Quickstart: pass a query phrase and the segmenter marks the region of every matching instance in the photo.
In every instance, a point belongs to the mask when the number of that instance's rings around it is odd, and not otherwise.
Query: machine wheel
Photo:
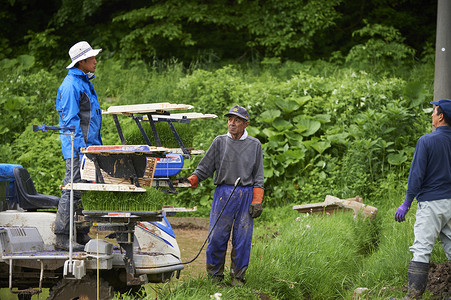
[[[78,280],[74,279],[63,279],[56,284],[50,291],[49,296],[46,300],[67,300],[76,299],[97,300],[97,281],[95,277],[90,275],[85,275],[82,279]],[[100,282],[99,292],[99,296],[101,300],[111,300],[114,296],[114,292],[112,287],[105,281],[101,277]]]
[[[143,286],[141,285],[132,286],[128,286],[126,282],[126,273],[125,269],[113,269],[111,270],[105,270],[102,274],[102,276],[113,288],[116,293],[120,293],[121,295],[126,294],[133,296],[140,296],[144,290]]]
[[[21,300],[31,300],[32,296],[31,294],[18,294],[18,299]]]

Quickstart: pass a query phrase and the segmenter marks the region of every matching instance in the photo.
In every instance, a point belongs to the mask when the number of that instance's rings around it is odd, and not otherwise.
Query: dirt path
[[[169,217],[168,219],[174,231],[181,253],[182,262],[187,262],[193,259],[198,253],[208,235],[208,218],[192,217]],[[200,276],[205,277],[206,275],[206,248],[209,243],[206,243],[199,256],[195,261],[185,266],[181,273],[180,280],[185,280],[189,278],[196,278]],[[230,261],[231,241],[229,241],[226,258],[225,266],[226,270],[230,268]]]
[[[182,262],[187,262],[193,259],[198,253],[208,234],[208,218],[190,217],[181,218],[173,217],[168,219],[174,231],[181,253]],[[180,280],[185,280],[191,277],[196,278],[200,275],[205,275],[206,256],[205,254],[206,246],[205,244],[204,248],[198,258],[193,262],[185,266],[181,273]]]

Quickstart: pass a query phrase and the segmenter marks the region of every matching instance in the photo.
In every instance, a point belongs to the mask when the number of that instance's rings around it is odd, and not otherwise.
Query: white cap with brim
[[[71,64],[66,67],[68,69],[72,68],[76,63],[80,61],[96,55],[103,50],[101,49],[92,49],[92,47],[87,42],[83,41],[81,41],[72,46],[69,51],[69,55],[72,61]]]

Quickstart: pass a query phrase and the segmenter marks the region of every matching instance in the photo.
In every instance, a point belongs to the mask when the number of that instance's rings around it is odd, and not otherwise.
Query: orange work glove
[[[256,218],[260,216],[262,212],[263,208],[262,207],[262,202],[264,193],[264,189],[262,188],[253,188],[253,198],[252,202],[249,207],[249,213],[252,218]]]
[[[190,188],[197,188],[199,181],[197,176],[193,174],[189,178],[188,176],[188,181],[189,181],[191,185]]]

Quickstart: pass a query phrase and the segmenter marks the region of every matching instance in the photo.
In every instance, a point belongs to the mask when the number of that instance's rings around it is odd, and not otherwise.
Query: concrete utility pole
[[[441,99],[451,99],[451,35],[450,31],[451,27],[451,0],[438,0],[437,15],[436,41],[435,64],[434,87],[434,101],[437,101]]]

